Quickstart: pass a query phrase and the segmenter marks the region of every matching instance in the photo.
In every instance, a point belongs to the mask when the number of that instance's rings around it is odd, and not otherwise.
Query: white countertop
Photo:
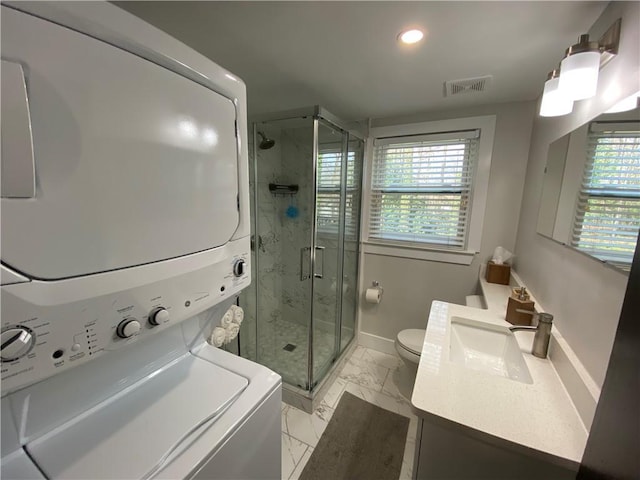
[[[503,318],[507,300],[503,293],[509,291],[509,286],[486,284],[483,289],[489,309],[485,310],[436,301],[432,305],[411,402],[418,413],[433,415],[460,425],[524,447],[534,455],[538,452],[555,457],[559,462],[575,468],[580,462],[586,445],[588,433],[550,360],[537,358],[530,354],[534,334],[516,331],[515,335],[532,378],[533,384],[523,383],[506,378],[468,369],[449,361],[450,316],[459,316],[504,326],[510,326]],[[504,300],[504,309],[499,307]]]

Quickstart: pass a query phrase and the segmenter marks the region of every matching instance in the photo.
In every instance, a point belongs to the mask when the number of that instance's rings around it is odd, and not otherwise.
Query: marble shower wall
[[[244,291],[240,297],[240,303],[245,310],[245,318],[241,331],[241,355],[254,360],[260,360],[256,355],[257,340],[267,343],[273,332],[271,327],[275,319],[281,316],[280,302],[283,275],[279,242],[281,226],[276,211],[275,197],[269,192],[268,183],[276,182],[280,176],[282,148],[280,129],[262,125],[259,129],[276,142],[270,150],[257,149],[250,141],[249,151],[252,236],[252,282],[250,287]],[[255,171],[256,163],[258,170],[257,184],[255,180]],[[260,311],[260,324],[257,323],[257,311]],[[256,294],[257,288],[260,293],[258,298]],[[257,154],[256,162],[252,161]],[[256,260],[256,252],[260,258]]]
[[[254,248],[252,252],[253,278],[252,285],[240,296],[240,302],[246,312],[241,332],[243,336],[241,354],[247,358],[258,359],[262,364],[272,358],[287,343],[294,343],[293,338],[288,342],[280,330],[288,322],[295,322],[305,327],[309,325],[310,309],[310,279],[300,282],[300,249],[310,245],[311,223],[313,218],[311,177],[312,173],[313,131],[311,121],[303,128],[280,129],[279,121],[260,125],[258,129],[277,142],[269,151],[255,148],[256,166],[253,161],[254,145],[249,147],[251,176],[250,180],[252,227]],[[271,194],[268,183],[295,184],[299,186],[298,194],[292,196]],[[292,205],[298,207],[298,216],[294,218],[287,216],[287,208]],[[308,346],[296,338],[295,343],[300,350],[306,350]],[[268,365],[277,370],[279,365]],[[257,183],[254,171],[257,165]],[[259,323],[256,315],[259,311]]]
[[[299,185],[298,194],[292,197],[277,197],[277,207],[281,224],[281,255],[283,270],[282,315],[285,320],[308,326],[310,322],[311,303],[310,298],[311,279],[300,281],[301,248],[305,248],[304,257],[308,259],[311,242],[311,228],[314,216],[312,175],[313,171],[313,125],[310,121],[307,127],[284,130],[282,136],[282,170],[281,183],[290,183]],[[298,216],[293,218],[288,217],[285,212],[289,204],[298,207]],[[309,266],[307,262],[304,266],[306,272],[309,272]]]

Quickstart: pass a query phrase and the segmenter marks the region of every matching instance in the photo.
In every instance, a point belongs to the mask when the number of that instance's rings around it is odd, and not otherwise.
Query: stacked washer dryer
[[[136,479],[145,478],[280,478],[280,377],[265,368],[211,346],[205,340],[242,289],[250,284],[248,173],[245,87],[241,80],[165,34],[108,3],[9,2],[2,5],[2,75],[1,280],[2,478]]]

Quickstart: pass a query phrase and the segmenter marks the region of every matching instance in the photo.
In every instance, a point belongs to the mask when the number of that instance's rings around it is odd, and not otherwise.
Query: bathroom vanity
[[[509,286],[492,286],[481,280],[487,309],[480,309],[433,301],[411,403],[419,417],[414,478],[423,479],[460,478],[552,479],[575,478],[584,450],[588,435],[584,417],[591,414],[588,408],[579,413],[552,360],[537,358],[531,354],[533,334],[529,332],[510,332],[508,323],[504,319]],[[552,345],[561,359],[562,339],[558,332],[553,332]]]

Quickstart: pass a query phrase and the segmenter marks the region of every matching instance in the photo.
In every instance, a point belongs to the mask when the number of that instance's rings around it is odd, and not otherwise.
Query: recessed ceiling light
[[[401,43],[408,44],[414,44],[418,42],[423,39],[424,35],[423,31],[416,29],[411,29],[401,32],[398,37],[398,38]]]

